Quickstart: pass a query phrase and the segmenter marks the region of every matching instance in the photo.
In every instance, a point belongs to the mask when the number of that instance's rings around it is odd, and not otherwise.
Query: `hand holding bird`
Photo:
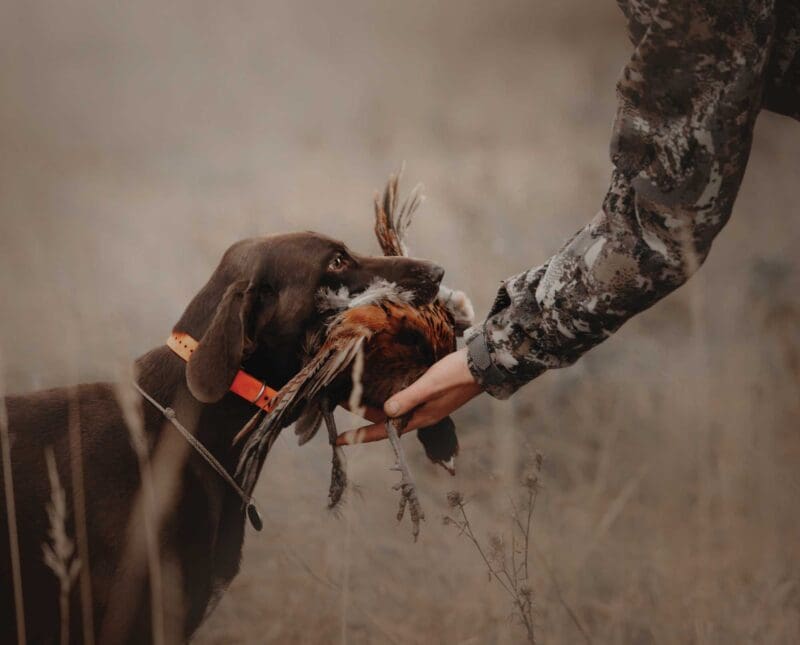
[[[379,441],[388,437],[385,425],[386,419],[413,412],[409,421],[403,430],[402,434],[433,425],[456,410],[483,391],[472,375],[467,364],[466,349],[463,348],[446,356],[436,363],[417,380],[405,389],[392,396],[385,404],[382,410],[372,408],[366,410],[364,415],[372,424],[345,432],[338,436],[336,445],[340,446]]]

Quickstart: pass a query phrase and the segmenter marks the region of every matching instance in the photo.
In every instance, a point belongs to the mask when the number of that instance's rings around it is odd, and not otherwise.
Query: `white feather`
[[[413,302],[414,295],[412,291],[403,289],[396,284],[377,277],[365,290],[352,295],[344,285],[335,291],[327,287],[320,289],[317,295],[317,303],[320,311],[340,311],[351,308],[374,304],[385,301],[401,304]]]
[[[469,298],[463,291],[452,289],[444,285],[440,285],[437,301],[448,309],[453,316],[457,329],[463,330],[471,326],[474,321],[474,308]]]

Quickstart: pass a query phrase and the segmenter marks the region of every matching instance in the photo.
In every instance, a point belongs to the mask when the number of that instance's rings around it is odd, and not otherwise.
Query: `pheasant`
[[[249,434],[237,472],[246,490],[252,490],[266,454],[288,420],[298,418],[295,430],[301,445],[311,439],[324,420],[333,452],[329,507],[338,506],[347,484],[341,448],[335,445],[338,434],[333,415],[336,406],[347,402],[352,411],[363,405],[378,409],[391,396],[419,378],[431,365],[456,349],[456,339],[472,322],[472,305],[464,293],[441,286],[438,298],[427,305],[414,305],[412,294],[384,281],[374,283],[362,293],[351,295],[343,288],[336,292],[322,289],[318,295],[318,308],[327,314],[326,323],[308,336],[303,369],[278,392],[272,412],[253,431],[254,423],[240,433],[240,438]],[[418,189],[399,207],[398,177],[391,177],[382,197],[375,198],[375,232],[384,255],[409,255],[404,239],[411,217],[422,201]],[[394,469],[400,472],[402,481],[393,488],[402,492],[397,517],[400,522],[408,506],[415,541],[419,533],[419,524],[424,516],[399,437],[412,415],[386,420],[387,434],[396,457]],[[417,432],[429,459],[455,474],[454,460],[459,449],[454,422],[449,417]]]

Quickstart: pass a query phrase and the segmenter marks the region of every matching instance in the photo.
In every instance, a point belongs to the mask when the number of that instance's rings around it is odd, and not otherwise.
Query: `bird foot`
[[[335,509],[340,503],[347,486],[347,477],[346,472],[343,466],[343,458],[341,448],[334,447],[332,453],[332,465],[329,492],[328,509]]]
[[[325,398],[321,403],[321,410],[328,432],[329,442],[332,448],[331,473],[331,477],[329,490],[328,509],[336,509],[340,502],[347,487],[347,477],[344,465],[344,455],[341,447],[335,445],[338,434],[332,409],[330,402]]]
[[[417,541],[420,530],[420,521],[426,519],[418,498],[415,485],[412,481],[408,481],[404,478],[402,482],[393,486],[393,490],[397,490],[401,491],[401,495],[397,515],[397,520],[402,522],[405,512],[407,506],[412,524],[412,532],[415,543]]]
[[[401,521],[405,513],[406,507],[408,507],[412,525],[412,532],[415,543],[417,541],[420,529],[420,521],[424,519],[424,513],[420,505],[414,481],[412,477],[400,442],[398,430],[395,426],[396,420],[386,419],[387,434],[396,458],[396,463],[390,468],[401,473],[401,481],[392,488],[401,492],[401,496],[397,516],[398,521]]]

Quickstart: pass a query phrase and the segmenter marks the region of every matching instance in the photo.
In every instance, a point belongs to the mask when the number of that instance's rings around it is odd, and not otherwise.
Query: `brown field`
[[[358,251],[377,250],[371,231],[371,197],[403,160],[407,188],[422,180],[428,199],[411,231],[412,250],[447,266],[447,282],[472,294],[479,315],[485,314],[500,279],[544,261],[599,208],[611,168],[606,149],[615,108],[614,82],[630,51],[621,14],[613,2],[490,0],[427,2],[146,2],[132,3],[5,3],[0,10],[0,259],[2,376],[10,392],[115,376],[120,364],[160,343],[231,241],[256,234],[312,228],[342,238]],[[507,403],[483,397],[456,414],[463,450],[455,479],[430,465],[412,438],[406,438],[427,518],[415,545],[407,523],[396,524],[390,448],[384,444],[347,449],[350,478],[358,484],[338,518],[325,510],[329,455],[322,436],[301,450],[287,431],[271,454],[257,492],[266,520],[265,531],[248,535],[241,572],[195,639],[195,643],[516,643],[525,638],[506,597],[467,540],[441,522],[450,489],[462,491],[478,538],[511,532],[511,504],[538,450],[545,458],[531,546],[531,585],[539,643],[583,643],[568,608],[597,643],[800,643],[800,208],[798,204],[800,124],[765,113],[759,120],[750,166],[732,220],[717,240],[707,264],[688,285],[624,327],[616,336],[571,368],[544,375]],[[342,412],[340,427],[352,427],[358,420]]]

